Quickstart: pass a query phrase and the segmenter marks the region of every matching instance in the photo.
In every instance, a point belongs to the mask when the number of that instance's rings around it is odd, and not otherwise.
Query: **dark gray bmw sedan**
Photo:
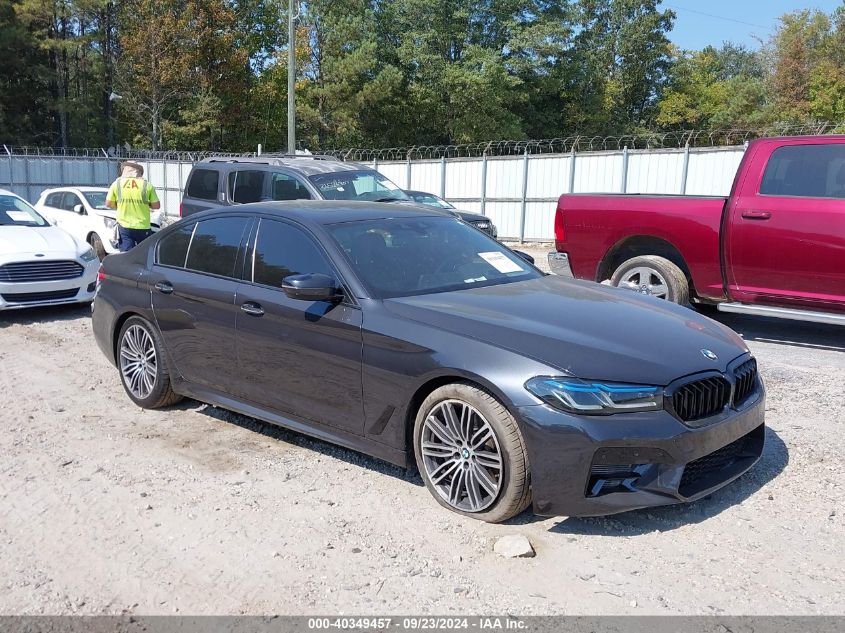
[[[764,389],[754,361],[743,341],[731,330],[688,309],[623,290],[545,274],[485,234],[437,211],[391,204],[299,201],[248,205],[196,214],[159,232],[131,252],[105,258],[93,312],[94,334],[101,350],[118,367],[127,395],[142,408],[169,406],[187,396],[354,449],[403,466],[416,465],[435,500],[452,511],[492,522],[507,520],[529,506],[542,515],[598,515],[698,499],[737,478],[760,458],[764,439]]]

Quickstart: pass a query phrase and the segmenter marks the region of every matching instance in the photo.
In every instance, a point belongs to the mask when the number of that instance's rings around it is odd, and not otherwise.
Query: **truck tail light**
[[[565,225],[563,211],[561,202],[559,202],[555,214],[554,229],[556,248],[559,251],[563,250],[563,246],[565,243]]]
[[[103,265],[101,264],[98,271],[97,282],[98,286],[106,277],[104,270]]]

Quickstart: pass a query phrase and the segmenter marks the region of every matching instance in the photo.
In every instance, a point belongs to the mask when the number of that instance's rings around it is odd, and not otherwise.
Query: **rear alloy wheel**
[[[122,383],[126,392],[135,403],[144,408],[157,408],[174,404],[182,398],[172,390],[169,374],[162,352],[161,339],[153,326],[142,317],[133,316],[124,323],[118,339],[117,357]]]
[[[690,299],[689,283],[683,271],[676,265],[667,259],[657,256],[640,256],[628,260],[616,269],[611,278],[612,285],[683,305],[688,304]]]
[[[528,460],[521,434],[514,419],[502,405],[488,393],[472,385],[459,383],[438,388],[422,404],[416,418],[414,442],[417,465],[428,489],[439,503],[453,511],[489,522],[504,521],[522,512],[530,502]]]
[[[90,245],[101,262],[107,255],[107,254],[101,239],[96,233],[92,233],[88,240],[89,245]]]

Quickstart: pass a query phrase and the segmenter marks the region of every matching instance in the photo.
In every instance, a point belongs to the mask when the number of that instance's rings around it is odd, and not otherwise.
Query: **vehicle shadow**
[[[345,462],[419,486],[424,483],[415,469],[404,469],[377,458],[290,430],[246,416],[210,405],[205,405],[193,400],[186,400],[172,407],[177,410],[192,410],[217,420],[238,426],[246,430],[260,434],[266,437],[322,454]]]
[[[789,462],[788,449],[777,433],[766,427],[764,451],[759,462],[748,472],[733,482],[708,496],[691,503],[642,509],[607,517],[570,517],[554,525],[549,531],[555,533],[574,535],[635,536],[655,532],[666,532],[688,525],[702,522],[719,514],[723,511],[744,501],[780,474]]]
[[[29,325],[52,322],[71,321],[83,318],[91,318],[91,308],[89,304],[66,304],[62,305],[18,309],[6,311],[0,311],[0,329],[16,325]]]
[[[774,344],[832,351],[845,352],[845,328],[839,326],[755,316],[718,312],[714,308],[703,313],[741,334],[745,340]]]

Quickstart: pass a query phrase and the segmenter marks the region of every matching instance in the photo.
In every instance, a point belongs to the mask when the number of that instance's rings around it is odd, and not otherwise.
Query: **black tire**
[[[685,274],[677,265],[665,258],[659,256],[650,255],[635,257],[626,261],[616,269],[611,278],[611,285],[618,287],[626,287],[621,285],[627,276],[636,268],[650,269],[665,280],[668,291],[663,298],[669,301],[682,305],[688,305],[690,301],[690,291],[689,282]]]
[[[163,351],[163,343],[157,328],[145,319],[139,316],[132,316],[123,324],[118,337],[116,347],[116,358],[122,384],[127,394],[134,403],[145,409],[153,409],[170,406],[180,401],[183,397],[173,391],[167,361]],[[147,333],[151,340],[155,353],[155,376],[151,390],[146,396],[140,397],[134,393],[128,384],[123,369],[123,360],[121,352],[121,348],[128,331],[135,327],[139,327]]]
[[[108,254],[105,249],[102,241],[100,237],[96,233],[92,233],[89,237],[88,242],[98,257],[101,262]]]
[[[528,507],[531,501],[530,474],[528,456],[520,430],[514,418],[500,402],[489,393],[472,384],[464,383],[453,383],[436,389],[423,401],[416,415],[413,440],[417,466],[425,484],[432,496],[444,507],[459,514],[492,523],[505,521],[519,514]],[[477,511],[467,511],[449,503],[432,481],[422,454],[422,443],[426,419],[441,405],[456,401],[468,405],[483,417],[495,436],[495,443],[500,452],[502,465],[498,480],[499,488],[495,495],[488,495],[489,504]],[[466,460],[477,458],[473,455]],[[456,453],[452,461],[460,455]],[[459,472],[459,468],[451,472]]]

